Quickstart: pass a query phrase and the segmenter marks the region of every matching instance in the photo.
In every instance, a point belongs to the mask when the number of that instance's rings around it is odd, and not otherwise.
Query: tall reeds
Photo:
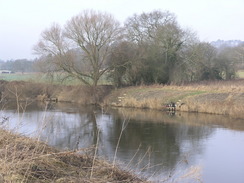
[[[0,132],[0,181],[3,182],[145,182],[128,172],[123,171],[101,159],[96,159],[89,155],[87,151],[91,149],[82,149],[82,155],[77,152],[69,151],[61,152],[33,139],[27,138],[1,129]]]

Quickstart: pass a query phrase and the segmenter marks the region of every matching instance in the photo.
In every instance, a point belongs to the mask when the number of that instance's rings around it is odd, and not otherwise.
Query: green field
[[[16,73],[12,74],[0,74],[0,78],[1,80],[14,81],[29,81],[37,79],[37,74],[31,73],[25,74]]]
[[[42,73],[14,73],[10,74],[0,74],[0,80],[13,81],[25,81],[41,83],[50,83],[54,84],[71,85],[78,85],[83,83],[77,79],[69,79],[62,81],[59,79],[58,75],[56,75],[53,77],[52,78]],[[101,78],[99,83],[100,85],[111,84],[106,78],[106,76],[105,76]]]
[[[14,73],[12,74],[0,74],[0,80],[13,81],[25,81],[41,83],[46,83],[59,84],[70,85],[74,85],[79,84],[79,81],[77,80],[67,80],[63,82],[58,79],[57,77],[52,77],[54,78],[49,77],[45,74],[41,73],[23,73],[25,74],[19,73]]]
[[[244,78],[244,70],[239,70],[237,73],[238,77],[240,78]]]

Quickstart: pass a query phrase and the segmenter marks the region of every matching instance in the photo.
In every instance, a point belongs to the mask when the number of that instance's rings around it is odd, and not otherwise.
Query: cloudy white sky
[[[196,32],[201,41],[213,41],[219,39],[225,40],[236,39],[244,40],[244,0],[0,0],[0,59],[3,60],[17,59],[24,58],[31,59],[35,57],[32,53],[32,47],[38,40],[42,31],[54,22],[60,23],[62,25],[73,16],[79,14],[82,10],[91,9],[105,11],[114,15],[114,17],[122,23],[130,16],[136,13],[149,12],[155,10],[167,10],[175,14],[180,25],[184,28],[189,28]]]

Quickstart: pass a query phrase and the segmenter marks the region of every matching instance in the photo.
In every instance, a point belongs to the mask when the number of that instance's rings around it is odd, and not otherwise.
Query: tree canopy
[[[178,23],[175,15],[167,11],[154,11],[147,13],[136,14],[128,18],[122,27],[110,14],[88,10],[78,15],[73,17],[62,27],[58,24],[54,24],[50,27],[42,32],[40,41],[34,47],[35,52],[40,55],[39,66],[48,72],[58,73],[62,74],[66,78],[70,77],[77,78],[82,82],[89,85],[97,86],[99,80],[105,73],[115,86],[146,84],[163,83],[163,84],[189,82],[204,80],[229,79],[235,77],[235,73],[241,59],[243,60],[243,45],[236,48],[217,49],[209,43],[199,41],[195,33],[182,28]]]

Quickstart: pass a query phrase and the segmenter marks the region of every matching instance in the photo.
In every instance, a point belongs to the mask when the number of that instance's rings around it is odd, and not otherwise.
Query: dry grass
[[[195,112],[199,112],[217,114],[229,115],[236,118],[244,118],[244,80],[236,80],[234,81],[227,81],[205,82],[192,84],[188,84],[180,86],[173,85],[167,86],[156,85],[150,86],[145,86],[124,88],[113,92],[110,96],[105,99],[104,102],[107,105],[126,107],[145,108],[161,110],[165,110],[165,105],[170,102],[175,102],[179,101],[185,104],[176,109],[182,111]]]
[[[128,97],[124,99],[123,102],[117,104],[120,105],[122,107],[130,107],[143,108],[156,109],[160,109],[162,106],[159,101],[155,98],[156,99],[148,99],[144,98],[143,100],[137,100],[136,98],[130,97]]]
[[[219,92],[235,92],[237,93],[244,92],[244,79],[240,79],[238,80],[220,81],[202,81],[204,82],[186,84],[181,86],[166,86],[169,88],[173,89],[190,90],[204,91]]]
[[[185,180],[189,180],[189,182],[197,182],[202,183],[201,177],[202,177],[201,173],[202,171],[202,167],[200,166],[192,166],[194,167],[190,167],[184,175],[182,175],[179,179],[178,177],[178,181],[175,182],[181,182],[183,179],[185,183]]]
[[[8,101],[16,101],[16,92],[18,95],[18,101],[22,101],[43,100],[47,98],[56,98],[60,101],[65,102],[73,102],[81,104],[94,104],[100,102],[103,98],[106,95],[112,90],[112,86],[99,86],[95,89],[91,87],[82,85],[69,86],[63,85],[57,85],[41,83],[37,83],[20,81],[15,81],[9,82],[0,80],[0,96]]]
[[[232,92],[226,93],[218,93],[214,92],[216,93],[208,93],[193,97],[184,99],[185,105],[181,106],[181,111],[190,111],[207,113],[229,115],[236,118],[244,118],[244,113],[243,115],[244,107],[244,94],[242,93],[230,93]]]
[[[0,165],[1,163],[0,172],[0,182],[88,182],[86,183],[95,182],[144,182],[142,180],[125,171],[123,171],[102,160],[99,160],[90,156],[82,149],[82,155],[72,151],[68,152],[60,152],[55,149],[50,147],[45,144],[32,139],[13,134],[7,131],[0,129]]]

